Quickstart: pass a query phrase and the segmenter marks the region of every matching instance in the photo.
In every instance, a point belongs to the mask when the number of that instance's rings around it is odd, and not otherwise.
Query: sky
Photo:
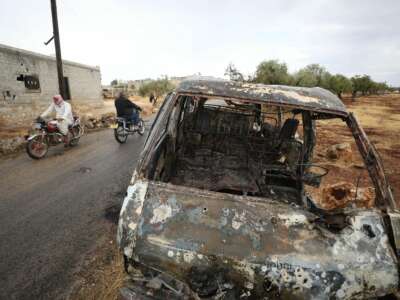
[[[274,59],[287,63],[290,72],[294,72],[310,63],[319,63],[332,73],[340,73],[350,76],[357,74],[369,74],[375,81],[384,81],[395,86],[400,86],[400,0],[246,0],[141,0],[58,0],[59,24],[63,59],[101,67],[103,85],[114,79],[128,80],[169,76],[185,76],[199,73],[203,75],[222,77],[228,64],[233,63],[243,74],[253,74],[258,64],[263,60]],[[1,0],[0,19],[0,43],[45,54],[54,54],[54,42],[46,46],[42,43],[52,36],[50,0]]]

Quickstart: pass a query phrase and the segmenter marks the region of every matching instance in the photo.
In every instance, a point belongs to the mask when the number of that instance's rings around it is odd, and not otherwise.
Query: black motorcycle
[[[137,126],[134,126],[132,122],[124,118],[118,117],[116,119],[116,123],[111,126],[114,130],[114,135],[117,142],[122,143],[120,144],[126,143],[128,136],[131,135],[135,134],[136,132],[140,135],[143,135],[145,131],[145,126],[144,121],[140,118]]]

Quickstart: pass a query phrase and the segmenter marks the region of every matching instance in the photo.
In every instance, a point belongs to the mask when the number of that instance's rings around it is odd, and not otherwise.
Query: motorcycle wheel
[[[115,130],[114,128],[114,133],[115,139],[116,139],[118,143],[122,144],[126,143],[128,135],[128,134],[124,128],[123,126],[119,125],[118,126]]]
[[[77,138],[75,137],[80,135],[80,125],[73,127],[70,132],[72,133],[72,137],[70,142],[69,143],[70,146],[73,147],[78,145],[80,137]]]
[[[137,132],[141,135],[143,135],[145,131],[145,125],[143,120],[141,119],[140,118],[138,125],[139,128]]]
[[[47,138],[42,139],[42,136],[36,136],[27,143],[26,148],[27,154],[33,159],[40,159],[44,157],[47,153],[49,148],[49,144],[48,143]]]

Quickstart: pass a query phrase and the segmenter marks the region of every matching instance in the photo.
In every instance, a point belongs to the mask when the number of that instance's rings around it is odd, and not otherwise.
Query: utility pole
[[[65,87],[64,83],[63,66],[61,54],[60,40],[59,35],[58,21],[57,12],[56,0],[50,0],[51,4],[52,19],[53,27],[53,33],[55,48],[56,55],[57,71],[58,78],[59,92],[62,97],[65,98]]]

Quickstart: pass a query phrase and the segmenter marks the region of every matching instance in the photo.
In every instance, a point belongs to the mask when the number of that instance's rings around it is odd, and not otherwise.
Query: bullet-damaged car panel
[[[322,89],[299,88],[245,84],[207,78],[197,78],[183,83],[165,99],[153,125],[121,210],[118,231],[118,242],[125,259],[125,266],[132,279],[120,293],[127,299],[282,299],[362,299],[379,297],[395,293],[398,287],[398,250],[400,216],[383,171],[378,155],[354,117],[334,95]],[[359,182],[348,203],[331,208],[324,206],[308,192],[306,186],[319,190],[329,169],[314,162],[313,156],[316,145],[316,122],[335,118],[344,121],[353,135],[371,178],[373,193],[364,192]],[[334,190],[340,199],[347,197],[341,190]]]

